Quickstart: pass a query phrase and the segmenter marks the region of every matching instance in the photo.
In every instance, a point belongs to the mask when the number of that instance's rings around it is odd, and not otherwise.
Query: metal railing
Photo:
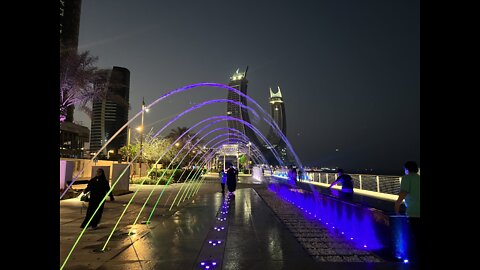
[[[362,174],[349,174],[352,178],[355,190],[356,189],[380,193],[394,195],[398,195],[400,190],[401,176],[372,175]],[[313,172],[305,172],[303,175],[303,179],[299,179],[307,182],[318,183],[328,185],[335,181],[337,178],[337,173]],[[273,173],[277,177],[283,178],[287,178],[287,170],[278,170]]]

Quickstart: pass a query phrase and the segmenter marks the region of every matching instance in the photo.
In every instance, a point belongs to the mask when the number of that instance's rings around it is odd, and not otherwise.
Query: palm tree
[[[60,121],[63,122],[66,117],[68,107],[78,104],[81,108],[85,108],[88,102],[94,99],[102,96],[103,95],[94,89],[93,85],[96,75],[97,68],[93,65],[99,58],[91,56],[89,52],[86,51],[80,54],[73,50],[64,50],[60,52]]]
[[[60,54],[60,121],[62,122],[66,119],[67,108],[73,105],[79,105],[79,108],[91,117],[91,108],[87,105],[90,101],[103,100],[107,99],[125,108],[129,108],[129,104],[127,100],[114,91],[109,91],[109,88],[115,88],[115,85],[109,84],[107,88],[104,82],[107,82],[108,70],[99,70],[93,65],[99,58],[91,56],[88,50],[80,54],[72,50],[63,50]]]
[[[172,141],[174,141],[178,138],[189,129],[186,127],[178,127],[175,129],[171,129],[170,133],[165,137],[172,139]],[[190,134],[188,131],[180,140],[178,143],[179,143],[179,147],[183,146],[189,139],[190,138]]]

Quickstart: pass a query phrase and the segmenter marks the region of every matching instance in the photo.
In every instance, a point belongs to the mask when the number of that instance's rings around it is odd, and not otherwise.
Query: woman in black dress
[[[86,216],[80,227],[84,228],[92,216],[99,205],[100,207],[90,223],[89,226],[96,230],[97,226],[101,219],[105,202],[100,205],[101,202],[107,193],[110,189],[109,183],[105,176],[104,170],[100,167],[96,172],[96,176],[89,181],[87,186],[84,190],[84,193],[90,192],[89,204],[87,209]],[[109,194],[111,201],[115,201],[114,200],[113,192]]]

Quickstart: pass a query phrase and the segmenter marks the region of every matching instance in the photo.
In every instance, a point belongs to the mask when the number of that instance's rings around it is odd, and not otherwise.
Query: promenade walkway
[[[149,186],[140,187],[137,197],[125,215],[104,252],[100,251],[117,220],[133,193],[117,196],[114,202],[107,201],[101,222],[97,230],[87,229],[68,259],[64,269],[80,270],[84,269],[115,270],[140,269],[144,270],[163,269],[208,269],[249,269],[414,269],[412,265],[386,261],[374,254],[350,247],[337,237],[329,235],[327,230],[303,217],[300,210],[275,196],[273,192],[269,191],[264,183],[260,184],[250,177],[241,177],[234,196],[221,195],[216,173],[206,176],[206,181],[192,202],[183,202],[180,206],[168,211],[172,201],[182,184],[174,184],[166,188],[150,224],[137,224],[133,226],[135,234],[128,236],[127,232],[131,229],[133,221],[153,187]],[[64,262],[81,231],[80,226],[85,214],[84,204],[77,199],[61,200],[61,244],[60,265]],[[163,186],[159,186],[139,218],[139,223],[147,218]],[[222,214],[222,207],[228,198],[228,213]],[[320,254],[319,250],[334,252],[329,255]],[[220,225],[225,228],[221,231],[213,230]],[[130,190],[135,191],[138,186],[132,184]],[[309,241],[307,236],[310,231],[314,233]],[[217,246],[211,245],[217,240]],[[221,221],[221,217],[228,218]]]

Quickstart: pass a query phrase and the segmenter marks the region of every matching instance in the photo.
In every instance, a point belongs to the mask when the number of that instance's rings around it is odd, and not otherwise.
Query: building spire
[[[270,88],[272,87],[269,87],[270,91],[270,98],[282,98],[281,91],[279,86],[277,86],[278,90],[278,92],[277,93],[273,93],[272,89]]]
[[[277,96],[279,96],[281,99],[282,97],[281,91],[279,86],[277,86],[278,89]]]

